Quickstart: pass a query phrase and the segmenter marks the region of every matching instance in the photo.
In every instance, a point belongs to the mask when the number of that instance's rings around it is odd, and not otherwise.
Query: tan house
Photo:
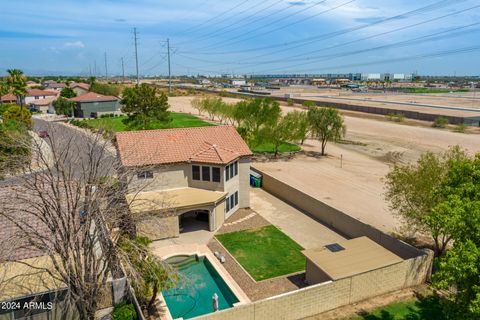
[[[193,224],[204,223],[206,229],[213,231],[217,229],[223,224],[224,220],[240,208],[250,207],[249,192],[249,176],[251,151],[233,126],[213,126],[212,127],[186,128],[129,132],[117,133],[116,138],[121,163],[127,173],[129,194],[127,196],[131,212],[142,216],[150,215],[151,219],[141,220],[146,222],[136,224],[139,232],[153,239],[176,237],[182,232],[190,229]]]

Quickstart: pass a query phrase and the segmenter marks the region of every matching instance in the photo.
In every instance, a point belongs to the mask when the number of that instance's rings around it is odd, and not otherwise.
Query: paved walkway
[[[256,188],[251,188],[250,194],[251,208],[272,224],[280,229],[305,249],[316,248],[346,239],[314,219],[272,195],[262,189]]]

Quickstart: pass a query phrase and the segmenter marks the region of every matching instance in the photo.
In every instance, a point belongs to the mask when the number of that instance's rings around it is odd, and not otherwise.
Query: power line
[[[388,34],[400,31],[435,21],[448,17],[469,11],[480,7],[480,5],[479,5],[468,8],[430,19],[391,30],[372,35],[362,38],[322,48],[307,52],[281,58],[281,59],[258,61],[257,59],[261,57],[269,55],[270,54],[264,54],[248,58],[251,60],[256,60],[255,62],[230,62],[230,64],[245,65],[253,65],[260,64],[260,65],[276,63],[283,63],[299,57],[307,56],[313,53],[322,52],[332,49],[359,42],[377,37]],[[218,64],[220,62],[216,61],[195,58],[179,54],[188,59],[214,64]],[[344,56],[341,54],[332,54],[328,55],[319,56],[320,58],[332,56]],[[312,57],[308,57],[304,59],[312,59]],[[472,24],[465,27],[472,26],[476,24]]]
[[[243,1],[231,8],[225,11],[224,11],[217,15],[201,23],[191,27],[187,29],[180,33],[184,33],[189,32],[195,29],[196,29],[197,32],[201,27],[210,22],[216,19],[225,15],[246,3],[250,1],[251,0],[245,0]]]
[[[105,50],[104,54],[105,70],[105,77],[108,82],[108,75],[107,60],[107,54]]]
[[[326,2],[328,0],[322,0],[322,1],[315,3],[300,10],[294,13],[280,18],[270,22],[249,32],[247,35],[257,31],[265,28],[278,22],[285,20],[309,10]],[[229,45],[244,41],[253,38],[251,37],[247,37],[246,39],[242,39],[237,41],[231,41],[241,38],[245,36],[245,34],[243,34],[232,38],[225,41],[222,41],[212,46],[211,45],[200,49],[201,50],[211,48],[209,49],[214,49],[218,47],[223,44],[227,44]],[[307,19],[311,19],[309,18],[304,18]],[[322,14],[324,13],[326,12],[322,12]],[[351,2],[356,1],[354,0]]]
[[[267,50],[269,49],[289,47],[289,48],[278,51],[277,49],[276,53],[300,47],[317,41],[331,38],[367,28],[387,22],[404,18],[410,16],[435,10],[452,4],[450,0],[441,0],[429,5],[386,18],[367,24],[349,28],[342,29],[337,31],[327,33],[298,40],[287,42],[249,49],[223,52],[196,52],[196,54],[206,54],[210,55],[217,54],[234,54]],[[466,1],[467,0],[457,0],[455,4]],[[299,44],[299,45],[292,47],[289,46]]]

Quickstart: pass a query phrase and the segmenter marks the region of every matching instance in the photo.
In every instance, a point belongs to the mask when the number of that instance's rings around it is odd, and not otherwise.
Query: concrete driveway
[[[293,207],[267,192],[262,189],[256,188],[250,188],[250,194],[251,208],[272,224],[280,229],[299,244],[306,249],[316,248],[346,239],[314,219]]]

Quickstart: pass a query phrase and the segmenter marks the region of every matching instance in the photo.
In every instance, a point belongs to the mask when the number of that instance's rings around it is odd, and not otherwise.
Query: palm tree
[[[17,97],[17,104],[19,104],[23,109],[24,99],[24,98],[27,93],[27,81],[26,77],[22,71],[18,69],[9,69],[7,71],[9,75],[6,79],[7,83],[11,88],[12,89],[12,93]]]

